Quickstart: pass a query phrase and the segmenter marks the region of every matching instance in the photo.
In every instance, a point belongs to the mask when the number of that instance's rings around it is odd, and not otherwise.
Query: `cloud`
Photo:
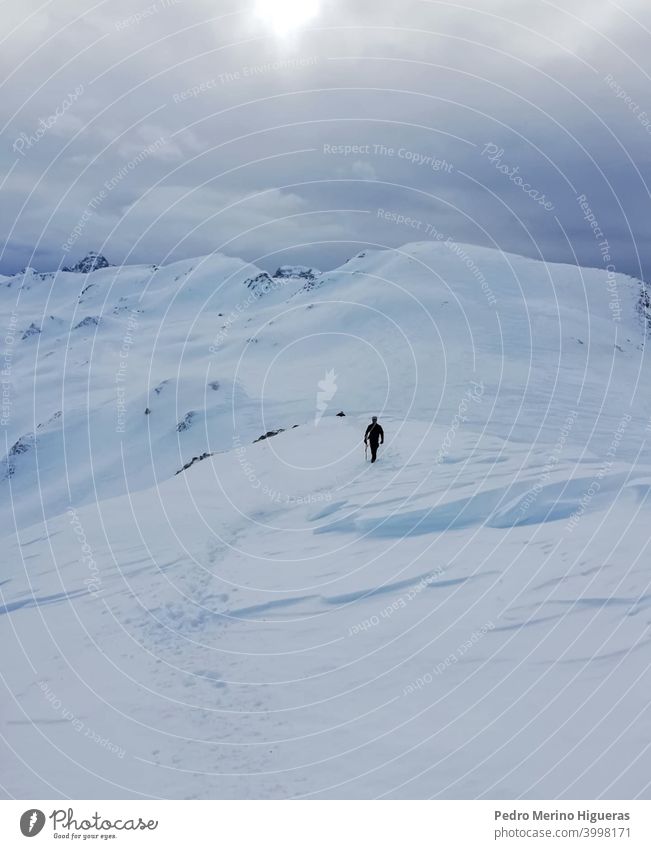
[[[249,260],[268,253],[332,268],[367,242],[398,246],[412,235],[376,218],[380,206],[432,222],[459,240],[492,244],[534,256],[599,265],[602,257],[576,201],[585,192],[612,247],[618,269],[642,277],[650,257],[644,225],[649,191],[643,179],[651,135],[641,119],[649,81],[642,67],[651,24],[647,3],[630,0],[624,13],[608,0],[572,0],[561,8],[542,1],[495,0],[449,4],[324,1],[321,16],[294,38],[278,39],[240,4],[205,0],[151,0],[139,6],[120,0],[88,10],[77,3],[40,7],[34,0],[12,5],[2,52],[13,74],[4,86],[2,172],[6,176],[0,222],[10,237],[0,260],[0,271],[7,274],[27,264],[58,266],[62,242],[106,181],[128,169],[94,215],[77,243],[79,254],[104,242],[113,262],[130,255],[144,262],[210,252],[220,246]],[[488,142],[504,150],[502,161],[554,202],[552,215],[480,154]],[[20,135],[34,136],[41,118],[50,115],[78,85],[84,92],[64,116],[19,155],[11,146]],[[364,148],[363,153],[326,154],[324,145]],[[163,143],[133,168],[142,151],[162,139]],[[435,161],[449,163],[450,170],[432,167]]]

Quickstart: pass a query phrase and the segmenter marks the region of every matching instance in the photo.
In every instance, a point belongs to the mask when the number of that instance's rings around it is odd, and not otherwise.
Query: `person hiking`
[[[371,451],[371,462],[374,463],[376,461],[378,444],[383,444],[384,440],[384,433],[382,428],[378,423],[377,416],[372,416],[372,422],[368,426],[365,433],[364,440],[364,445],[370,445]]]

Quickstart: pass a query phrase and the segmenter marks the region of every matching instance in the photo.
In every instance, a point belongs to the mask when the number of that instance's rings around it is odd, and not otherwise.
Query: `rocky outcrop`
[[[15,442],[2,462],[3,470],[2,479],[12,478],[16,471],[15,460],[21,455],[26,453],[32,449],[36,443],[36,438],[32,432],[21,437]]]
[[[62,270],[66,272],[83,273],[90,273],[99,269],[110,267],[110,264],[104,256],[96,252],[91,251],[81,260],[71,267],[64,267]]]
[[[188,430],[191,426],[194,419],[196,415],[195,411],[189,411],[184,417],[182,421],[179,422],[176,427],[177,432],[182,432]]]
[[[276,288],[272,279],[267,272],[261,272],[261,273],[252,278],[247,279],[244,284],[247,288],[259,296],[263,295],[269,292],[272,288]]]
[[[73,331],[81,328],[96,326],[100,323],[100,318],[97,316],[87,316],[82,320],[78,324],[74,326]]]
[[[276,271],[273,276],[275,279],[282,278],[296,278],[309,280],[313,280],[322,273],[315,268],[298,265],[281,265]]]
[[[32,336],[37,335],[41,333],[41,330],[33,321],[20,337],[24,340]]]
[[[268,431],[253,441],[255,443],[265,440],[281,433],[285,431],[285,428],[281,428],[272,431]],[[293,425],[292,428],[293,429],[300,425]]]
[[[184,464],[181,469],[180,469],[175,472],[175,476],[181,473],[190,468],[194,464],[214,455],[210,452],[205,452],[200,455],[193,457],[190,461]]]

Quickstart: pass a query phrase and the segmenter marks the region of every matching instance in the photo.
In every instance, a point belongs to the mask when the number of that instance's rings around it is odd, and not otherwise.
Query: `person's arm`
[[[381,444],[383,444],[384,440],[384,432],[382,427],[380,425],[379,427],[381,440]]]
[[[366,430],[365,432],[364,439],[364,444],[367,444],[368,437],[371,426],[369,425]]]

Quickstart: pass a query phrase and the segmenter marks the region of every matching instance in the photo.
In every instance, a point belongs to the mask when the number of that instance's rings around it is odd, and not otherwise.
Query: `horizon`
[[[212,256],[222,256],[248,264],[254,269],[267,272],[272,277],[283,267],[306,268],[323,274],[339,270],[350,260],[362,252],[370,250],[404,252],[410,245],[445,245],[446,241],[425,240],[413,240],[395,246],[378,244],[369,242],[359,245],[355,253],[349,254],[345,260],[337,265],[326,267],[317,267],[298,260],[294,261],[272,262],[266,265],[263,264],[273,253],[249,260],[237,255],[216,250],[203,254],[194,254],[180,257],[161,262],[146,260],[139,262],[112,262],[107,250],[88,250],[84,253],[69,259],[69,265],[56,268],[39,268],[33,265],[21,268],[9,274],[1,274],[6,278],[19,276],[29,268],[40,274],[73,273],[74,266],[94,256],[104,257],[109,263],[108,267],[117,269],[141,265],[160,268],[164,268],[174,264],[197,259],[205,259]],[[499,254],[529,259],[549,265],[563,265],[586,270],[604,270],[600,265],[584,265],[564,260],[548,260],[543,257],[506,250],[501,247],[449,240],[451,244],[460,247],[494,251]],[[647,281],[618,270],[615,274],[631,277],[647,287]]]

